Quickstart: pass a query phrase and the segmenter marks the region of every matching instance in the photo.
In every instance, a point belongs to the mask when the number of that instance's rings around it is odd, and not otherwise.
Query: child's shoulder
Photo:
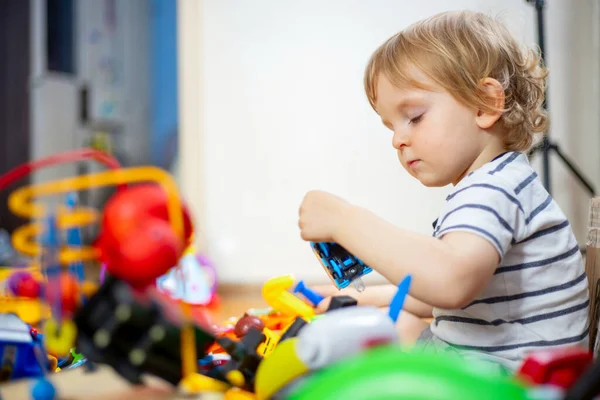
[[[507,152],[498,156],[494,159],[471,173],[457,185],[457,189],[474,184],[486,183],[495,185],[504,189],[513,195],[518,195],[538,178],[537,172],[531,166],[525,154],[520,152]]]
[[[495,158],[463,179],[448,196],[439,218],[446,226],[449,222],[456,226],[475,225],[477,229],[483,230],[497,242],[505,244],[501,248],[507,249],[509,245],[546,230],[559,226],[569,227],[564,213],[544,187],[537,173],[530,165],[525,154],[516,152],[507,152]],[[500,235],[510,240],[506,243],[499,239]]]
[[[448,201],[457,197],[456,201],[463,202],[473,198],[484,202],[489,201],[496,204],[500,202],[507,202],[523,213],[530,212],[544,202],[551,202],[552,198],[543,186],[536,171],[531,166],[525,154],[520,152],[507,152],[502,154],[470,174],[462,180],[448,197]]]

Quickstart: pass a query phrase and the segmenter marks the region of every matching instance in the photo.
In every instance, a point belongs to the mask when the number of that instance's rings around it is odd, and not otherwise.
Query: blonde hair
[[[424,89],[430,89],[410,75],[410,66],[417,67],[463,104],[487,111],[503,111],[500,121],[506,133],[504,140],[506,150],[523,151],[531,147],[535,134],[545,132],[549,124],[549,117],[543,106],[545,94],[546,78],[548,73],[539,56],[533,49],[523,48],[502,23],[482,13],[467,11],[441,13],[412,25],[389,39],[377,49],[368,62],[364,79],[365,90],[371,106],[375,109],[377,80],[382,73],[396,86],[410,85]],[[488,77],[495,79],[504,87],[505,103],[502,109],[495,108],[481,85],[481,80]]]

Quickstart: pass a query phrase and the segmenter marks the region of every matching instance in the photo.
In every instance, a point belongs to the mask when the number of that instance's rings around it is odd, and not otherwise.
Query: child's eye
[[[422,114],[414,118],[410,119],[409,124],[418,124],[422,119],[424,114]]]

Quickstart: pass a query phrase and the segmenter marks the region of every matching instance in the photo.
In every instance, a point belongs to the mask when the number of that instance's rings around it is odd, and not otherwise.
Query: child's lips
[[[412,160],[408,162],[409,169],[410,168],[415,168],[418,164],[421,161],[417,159],[418,160]]]

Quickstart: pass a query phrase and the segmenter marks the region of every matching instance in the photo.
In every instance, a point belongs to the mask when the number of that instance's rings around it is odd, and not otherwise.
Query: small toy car
[[[340,245],[336,243],[324,242],[311,242],[311,246],[331,280],[338,289],[343,289],[352,283],[359,292],[365,289],[361,277],[371,272],[373,269],[366,265],[359,259],[355,257]]]
[[[4,382],[23,378],[43,377],[49,370],[49,365],[46,353],[42,341],[37,339],[29,326],[15,315],[16,314],[0,314],[0,382]]]

